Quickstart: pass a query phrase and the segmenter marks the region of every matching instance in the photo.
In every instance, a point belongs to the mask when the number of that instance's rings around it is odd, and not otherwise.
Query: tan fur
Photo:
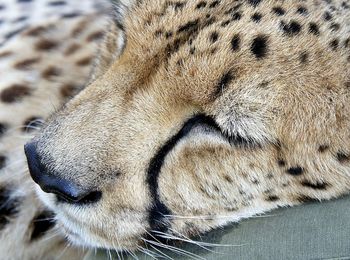
[[[95,80],[54,117],[48,127],[35,139],[43,164],[50,160],[49,167],[57,175],[92,190],[97,189],[103,192],[102,200],[91,206],[77,209],[75,205],[57,203],[53,194],[38,193],[46,205],[55,211],[58,219],[70,240],[79,245],[120,249],[135,249],[142,242],[141,237],[152,231],[148,221],[150,209],[154,203],[147,181],[147,171],[150,161],[164,144],[177,133],[188,119],[199,113],[212,116],[225,135],[213,128],[199,125],[177,143],[166,156],[157,182],[159,199],[167,206],[173,215],[162,220],[170,223],[169,233],[178,232],[185,235],[194,235],[281,206],[296,205],[308,199],[323,200],[337,197],[348,192],[350,187],[349,98],[350,66],[350,49],[346,42],[349,38],[350,12],[342,4],[350,5],[349,1],[335,1],[331,4],[316,0],[300,1],[285,1],[263,0],[255,7],[247,1],[222,0],[217,6],[210,8],[214,1],[206,1],[206,8],[195,8],[201,1],[184,1],[183,8],[162,0],[138,1],[126,11],[125,28],[126,42],[124,47],[114,45],[121,33],[116,27],[111,26],[99,63],[102,69],[98,70]],[[257,50],[253,51],[253,41],[259,36],[266,40],[266,51],[262,58]],[[248,144],[229,143],[225,136],[238,136],[248,140]],[[233,77],[227,85],[218,85],[227,72]],[[235,35],[239,35],[239,49],[233,50],[231,42]],[[241,18],[223,25],[236,12],[241,13]],[[286,12],[280,17],[273,11],[273,7],[281,7]],[[196,29],[182,30],[189,21],[196,25]],[[259,23],[252,20],[254,12],[263,15]],[[324,15],[334,7],[331,20],[326,22]],[[318,31],[309,29],[310,23],[317,23]],[[236,11],[228,11],[238,3],[243,3]],[[297,11],[301,6],[307,9],[306,15]],[[331,24],[338,24],[339,28],[332,31]],[[213,33],[217,33],[217,40],[211,40]]]

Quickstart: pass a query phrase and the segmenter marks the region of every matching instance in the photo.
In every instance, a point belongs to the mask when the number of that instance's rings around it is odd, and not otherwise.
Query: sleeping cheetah
[[[296,1],[264,0],[190,0],[186,1],[142,0],[118,3],[104,40],[99,47],[99,54],[90,83],[76,96],[55,114],[41,132],[25,146],[31,176],[37,184],[37,194],[46,207],[55,213],[59,228],[73,245],[135,251],[147,243],[154,245],[179,234],[188,237],[282,206],[296,205],[309,200],[323,200],[333,198],[349,192],[350,186],[349,98],[350,77],[350,0],[331,1],[313,0]]]
[[[72,256],[81,255],[82,251],[68,248],[64,236],[58,234],[60,230],[54,227],[53,213],[43,206],[35,194],[34,186],[27,170],[23,149],[23,144],[32,137],[37,128],[41,126],[42,122],[68,99],[83,87],[88,77],[97,48],[97,42],[103,35],[107,23],[105,14],[110,5],[102,1],[87,0],[81,1],[74,0],[66,1],[40,0],[27,1],[21,0],[0,0],[0,164],[0,259],[72,259]]]

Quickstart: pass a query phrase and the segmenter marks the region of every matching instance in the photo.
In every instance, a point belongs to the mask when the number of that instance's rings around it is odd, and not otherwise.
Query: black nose
[[[69,181],[61,177],[59,177],[49,173],[46,166],[41,162],[37,152],[36,145],[35,141],[30,143],[26,144],[24,148],[29,168],[30,174],[32,178],[41,188],[44,192],[56,194],[59,201],[63,202],[74,203],[90,203],[97,202],[101,198],[102,194],[100,191],[87,191],[83,189],[71,181]]]

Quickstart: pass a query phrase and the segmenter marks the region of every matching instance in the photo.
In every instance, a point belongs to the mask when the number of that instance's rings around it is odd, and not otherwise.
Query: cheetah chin
[[[350,1],[212,0],[142,0],[138,1],[118,1],[115,5],[102,42],[100,43],[91,79],[82,90],[52,116],[42,130],[24,146],[31,177],[37,185],[37,194],[47,209],[54,212],[59,228],[73,245],[121,250],[139,250],[146,245],[161,245],[173,237],[191,237],[230,223],[279,207],[296,205],[309,200],[327,200],[348,193],[350,186]]]

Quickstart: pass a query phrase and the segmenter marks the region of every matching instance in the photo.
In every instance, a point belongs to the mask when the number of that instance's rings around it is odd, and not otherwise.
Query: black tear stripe
[[[149,221],[150,227],[152,231],[157,231],[166,232],[169,227],[169,221],[163,216],[171,214],[170,208],[169,210],[166,205],[160,201],[159,196],[159,189],[158,180],[161,169],[164,163],[166,157],[171,150],[176,146],[179,141],[183,138],[195,127],[199,125],[206,125],[211,127],[215,130],[220,132],[232,145],[247,146],[251,146],[250,140],[245,139],[240,136],[227,136],[220,128],[217,124],[214,119],[209,116],[202,114],[198,114],[186,121],[183,126],[178,133],[169,139],[157,152],[151,160],[148,167],[147,172],[147,180],[146,180],[150,190],[151,197],[153,201],[153,205],[149,210]],[[152,232],[155,236],[154,232]]]
[[[7,224],[9,224],[11,218],[15,217],[15,216],[19,211],[19,198],[11,198],[11,191],[5,188],[1,187],[0,188],[0,230],[4,229],[5,228]]]
[[[30,241],[33,241],[38,239],[45,235],[48,230],[52,228],[55,224],[55,222],[54,217],[55,217],[54,213],[53,213],[49,211],[43,211],[32,220],[32,224],[33,228],[30,239]]]

